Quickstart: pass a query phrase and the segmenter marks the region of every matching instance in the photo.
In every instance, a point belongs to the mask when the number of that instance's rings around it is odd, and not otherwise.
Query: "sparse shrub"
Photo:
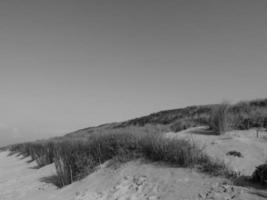
[[[180,120],[174,123],[170,126],[171,131],[177,132],[193,127],[197,125],[197,123],[196,122],[192,120],[187,119],[185,120]]]
[[[212,110],[210,118],[209,125],[212,130],[216,131],[216,133],[220,135],[225,133],[226,132],[228,127],[227,114],[229,106],[227,103],[224,103],[214,106],[213,110]]]
[[[236,129],[245,130],[250,128],[251,126],[250,116],[251,111],[251,107],[248,102],[240,102],[230,107],[229,110],[228,114],[229,120],[230,121],[229,125],[232,129]]]
[[[139,141],[139,145],[141,150],[142,155],[146,158],[153,161],[161,161],[183,167],[190,166],[202,159],[202,154],[196,146],[194,146],[187,141],[185,140],[175,140],[167,138],[160,136],[146,135],[148,136],[141,138],[143,139]]]
[[[232,170],[223,162],[219,160],[213,160],[209,157],[206,155],[204,155],[201,164],[197,166],[198,168],[201,172],[209,174],[215,176],[222,176],[230,179],[234,179],[238,177],[240,174]]]
[[[241,102],[231,106],[229,109],[229,116],[231,123],[229,124],[232,129],[246,130],[252,128],[267,128],[267,108],[266,104],[267,100],[263,100],[257,100],[249,102]]]

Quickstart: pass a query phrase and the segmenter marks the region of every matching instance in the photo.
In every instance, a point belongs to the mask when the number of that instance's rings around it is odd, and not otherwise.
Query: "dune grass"
[[[152,162],[157,161],[178,167],[196,167],[201,171],[213,175],[220,175],[230,177],[234,175],[223,163],[216,162],[212,160],[206,155],[196,146],[185,140],[174,140],[166,138],[159,134],[144,134],[116,133],[111,134],[99,134],[91,136],[90,138],[86,140],[74,141],[66,140],[54,143],[48,142],[33,144],[28,143],[23,145],[25,150],[25,146],[29,146],[30,154],[39,166],[43,166],[54,161],[56,169],[58,186],[62,187],[80,179],[91,173],[99,166],[107,161],[112,160],[118,162],[125,162],[136,159],[143,158],[152,161]],[[16,149],[22,149],[17,147]]]
[[[28,157],[29,155],[32,159],[32,160],[36,161],[37,165],[40,167],[53,163],[54,159],[54,151],[55,143],[46,141],[38,142],[30,142],[26,143],[18,144],[13,145],[8,148],[9,152],[10,152],[9,155],[17,154],[22,156],[24,157]]]
[[[265,99],[231,105],[225,104],[202,106],[195,106],[156,113],[150,115],[125,122],[80,130],[60,138],[41,141],[18,144],[9,146],[10,155],[17,153],[25,157],[30,156],[37,164],[40,167],[50,164],[54,162],[58,176],[53,177],[60,187],[67,185],[86,176],[92,172],[100,165],[109,160],[113,160],[117,162],[126,162],[134,159],[143,158],[152,161],[157,161],[179,167],[194,167],[203,172],[213,175],[221,175],[229,178],[236,176],[225,164],[211,159],[196,146],[184,140],[174,140],[163,137],[160,133],[170,131],[178,131],[195,126],[202,125],[207,125],[219,134],[223,134],[228,128],[233,129],[247,129],[253,127],[267,127],[267,99]]]

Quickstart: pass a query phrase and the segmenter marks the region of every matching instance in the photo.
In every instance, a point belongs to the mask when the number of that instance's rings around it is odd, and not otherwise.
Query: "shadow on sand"
[[[28,168],[31,169],[35,169],[37,170],[43,167],[41,166],[36,165]]]
[[[26,161],[27,163],[31,163],[35,161],[32,159]]]
[[[267,185],[263,185],[259,183],[254,183],[256,182],[251,181],[251,177],[249,176],[242,176],[238,177],[234,182],[234,185],[239,186],[247,187],[257,189],[263,190],[267,190]]]
[[[49,184],[53,184],[54,185],[58,188],[62,188],[62,185],[58,176],[56,175],[52,175],[50,176],[44,177],[40,179],[41,182]]]
[[[256,195],[260,197],[267,198],[267,185],[264,185],[257,183],[251,181],[251,177],[249,176],[241,176],[235,180],[234,183],[235,186],[239,186],[248,188],[248,190],[247,192],[251,194]]]

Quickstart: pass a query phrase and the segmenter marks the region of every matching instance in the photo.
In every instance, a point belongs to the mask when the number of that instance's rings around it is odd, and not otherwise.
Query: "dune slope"
[[[35,169],[35,162],[28,163],[29,159],[21,159],[21,157],[12,156],[8,157],[6,152],[2,152],[0,155],[0,200],[94,200],[149,200],[162,199],[166,200],[183,199],[219,199],[243,199],[252,200],[257,199],[261,200],[266,198],[265,193],[251,193],[251,190],[241,187],[231,185],[226,179],[212,177],[199,173],[194,170],[188,169],[170,167],[157,163],[149,163],[139,160],[129,162],[118,167],[110,166],[108,168],[108,163],[84,179],[61,189],[57,189],[52,183],[40,181],[55,174],[53,164],[39,169]]]

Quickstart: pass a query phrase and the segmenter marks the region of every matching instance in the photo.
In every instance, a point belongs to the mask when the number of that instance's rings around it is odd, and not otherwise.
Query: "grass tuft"
[[[227,131],[228,127],[228,125],[227,116],[229,108],[229,104],[225,103],[223,103],[218,105],[217,105],[212,109],[210,117],[209,125],[211,129],[215,131],[218,135],[222,135],[223,134]]]

